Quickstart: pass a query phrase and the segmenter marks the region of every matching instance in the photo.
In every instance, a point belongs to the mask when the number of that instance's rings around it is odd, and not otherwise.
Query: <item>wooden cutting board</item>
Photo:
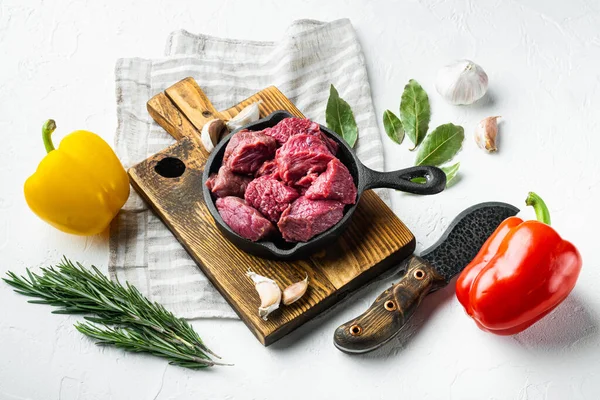
[[[332,305],[349,293],[395,265],[414,251],[415,243],[413,235],[386,205],[371,191],[364,192],[348,228],[335,244],[309,258],[298,261],[272,261],[252,256],[238,249],[221,234],[207,208],[202,193],[202,172],[208,155],[199,142],[199,133],[206,122],[214,118],[229,120],[247,105],[260,100],[261,118],[276,110],[285,110],[302,118],[302,114],[276,87],[268,87],[227,110],[217,111],[193,79],[186,78],[149,100],[146,107],[154,120],[176,139],[177,143],[129,169],[131,183],[178,239],[206,275],[262,344],[269,345]],[[299,301],[289,306],[284,306],[270,315],[268,321],[261,320],[257,312],[260,301],[251,281],[245,274],[248,269],[273,279],[283,288],[309,275],[309,290]],[[166,174],[174,177],[161,176],[156,169],[157,163],[167,158],[176,159],[173,173]]]

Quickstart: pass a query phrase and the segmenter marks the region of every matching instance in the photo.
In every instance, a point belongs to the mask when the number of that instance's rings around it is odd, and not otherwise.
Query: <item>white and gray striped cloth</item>
[[[359,139],[356,146],[357,155],[368,167],[383,170],[383,153],[363,55],[354,30],[349,20],[343,19],[328,23],[306,20],[296,21],[289,28],[282,39],[276,42],[258,42],[223,39],[181,31],[173,32],[168,39],[164,59],[149,59],[131,58],[118,60],[116,67],[116,88],[118,123],[115,141],[117,154],[127,169],[171,144],[175,141],[151,119],[146,109],[147,100],[183,78],[192,76],[218,109],[225,109],[270,85],[275,85],[310,119],[323,123],[330,84],[334,84],[342,97],[352,106],[359,129]],[[152,300],[159,302],[178,315],[187,318],[238,318],[234,312],[211,284],[164,224],[149,210],[147,205],[132,191],[131,197],[111,226],[109,271],[111,278],[129,282],[137,287]]]

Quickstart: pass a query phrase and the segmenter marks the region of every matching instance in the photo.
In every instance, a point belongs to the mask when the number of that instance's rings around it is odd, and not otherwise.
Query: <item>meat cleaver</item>
[[[456,217],[438,241],[419,256],[412,255],[403,261],[399,269],[403,275],[400,281],[381,294],[363,314],[337,328],[334,335],[334,344],[341,351],[353,354],[364,353],[377,349],[397,335],[413,314],[426,295],[447,285],[454,276],[461,272],[476,255],[485,242],[503,220],[518,213],[519,209],[509,204],[498,202],[488,202],[475,205],[465,210]]]

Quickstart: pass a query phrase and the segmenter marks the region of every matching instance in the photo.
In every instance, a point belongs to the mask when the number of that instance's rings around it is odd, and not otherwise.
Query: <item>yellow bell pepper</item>
[[[128,177],[123,167],[111,147],[99,136],[91,132],[80,130],[72,132],[61,141],[59,148],[55,149],[51,139],[52,132],[57,128],[54,120],[47,120],[42,129],[42,135],[47,154],[40,163],[35,173],[25,181],[24,192],[27,203],[34,213],[42,219],[58,229],[65,232],[80,235],[92,235],[102,232],[110,223],[128,198],[130,189]]]

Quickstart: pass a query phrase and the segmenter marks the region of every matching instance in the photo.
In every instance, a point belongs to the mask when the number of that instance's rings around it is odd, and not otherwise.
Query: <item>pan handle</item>
[[[429,195],[438,193],[444,190],[446,183],[446,174],[440,169],[433,166],[417,166],[390,172],[380,172],[364,167],[365,189],[380,188],[391,188],[410,193],[424,195]],[[424,178],[426,182],[422,183],[413,182],[410,180],[418,177]]]

